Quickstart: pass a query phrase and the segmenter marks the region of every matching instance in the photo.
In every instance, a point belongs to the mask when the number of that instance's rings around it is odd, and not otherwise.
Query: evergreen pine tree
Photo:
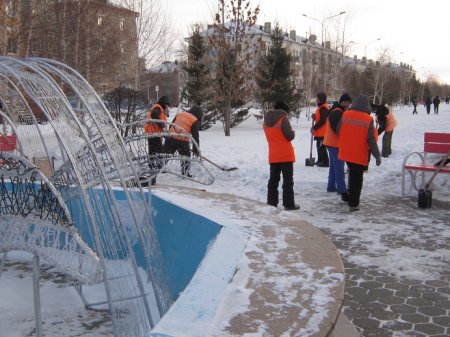
[[[273,107],[274,103],[281,100],[286,102],[290,107],[292,112],[299,107],[300,94],[295,93],[295,86],[292,80],[292,73],[291,66],[292,58],[287,49],[283,47],[284,36],[280,27],[276,25],[271,35],[271,45],[267,53],[260,58],[258,66],[256,79],[257,89],[256,97],[263,109],[265,111]]]
[[[207,78],[209,71],[203,60],[206,50],[203,38],[200,33],[200,29],[198,25],[196,25],[190,39],[188,51],[188,59],[187,63],[183,68],[188,75],[183,97],[188,100],[190,104],[201,106],[205,99],[205,90],[208,84]]]
[[[208,129],[218,118],[218,112],[214,109],[211,106],[212,93],[210,87],[210,72],[204,58],[206,51],[205,41],[200,32],[201,27],[196,25],[191,36],[188,51],[188,62],[183,68],[187,74],[187,80],[183,94],[183,98],[187,99],[190,105],[196,105],[201,107],[203,112],[201,129]]]

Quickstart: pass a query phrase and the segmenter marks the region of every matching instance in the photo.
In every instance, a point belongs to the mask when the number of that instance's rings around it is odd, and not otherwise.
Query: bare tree
[[[2,38],[0,42],[1,55],[14,54],[21,57],[25,57],[29,56],[31,40],[34,29],[39,23],[42,10],[48,6],[51,0],[33,1],[27,1],[8,0],[0,2],[0,20],[2,28]]]
[[[391,66],[392,54],[389,48],[385,47],[380,52],[375,63],[369,64],[366,71],[368,82],[369,90],[373,92],[372,97],[373,104],[374,103],[383,101],[384,92],[386,88],[391,72]]]
[[[255,61],[252,61],[252,56],[255,52],[256,44],[260,40],[254,41],[248,34],[250,29],[256,22],[259,11],[259,6],[252,10],[250,0],[219,0],[219,6],[218,11],[215,15],[214,26],[209,36],[209,42],[212,49],[216,54],[215,60],[216,66],[214,86],[215,96],[215,102],[222,115],[225,135],[230,137],[230,132],[232,121],[232,107],[239,102],[245,100],[249,89],[248,85],[253,83],[253,81],[247,81],[252,68],[256,66]]]
[[[175,53],[174,47],[178,34],[172,30],[172,23],[167,8],[163,8],[159,0],[115,0],[116,3],[135,12],[139,13],[136,23],[137,37],[138,41],[139,67],[139,79],[146,67],[152,67],[165,61]]]

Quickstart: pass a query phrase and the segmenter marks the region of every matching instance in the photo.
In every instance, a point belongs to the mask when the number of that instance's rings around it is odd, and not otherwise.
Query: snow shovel
[[[201,157],[206,161],[210,163],[218,168],[223,171],[233,171],[238,169],[239,168],[235,167],[226,168],[219,165],[214,162],[203,156]]]
[[[314,166],[315,164],[315,158],[312,157],[313,138],[313,133],[311,131],[310,148],[310,154],[309,158],[306,158],[305,161],[305,166]],[[312,118],[312,127],[314,124],[314,118]]]

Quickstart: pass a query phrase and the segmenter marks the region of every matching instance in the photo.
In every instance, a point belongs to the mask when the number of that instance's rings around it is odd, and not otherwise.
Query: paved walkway
[[[372,250],[371,244],[355,237],[356,228],[339,233],[332,228],[322,228],[342,254],[346,276],[345,294],[343,311],[362,337],[410,337],[439,337],[450,336],[450,241],[448,237],[450,229],[450,204],[433,200],[433,208],[428,210],[417,209],[417,197],[402,199],[389,195],[383,200],[376,200],[368,204],[363,205],[358,214],[350,215],[347,208],[337,201],[331,204],[335,217],[333,221],[340,222],[348,221],[350,216],[357,218],[361,224],[372,224],[380,230],[381,243],[385,249]],[[434,269],[435,273],[428,278],[419,280],[412,277],[396,276],[402,273],[390,273],[381,264],[387,258],[388,250],[404,249],[406,254],[411,251],[436,254],[435,263],[440,266]],[[354,256],[365,255],[379,262],[369,266],[355,262]],[[402,256],[408,264],[408,255]],[[429,268],[434,266],[427,265],[423,268]]]
[[[247,335],[270,336],[297,336],[320,337],[330,336],[330,332],[335,325],[342,305],[344,290],[344,278],[342,261],[337,250],[323,232],[302,219],[299,213],[282,211],[253,200],[222,193],[210,193],[195,189],[157,185],[154,190],[160,197],[178,200],[182,197],[186,206],[195,199],[201,201],[193,204],[202,205],[202,209],[214,209],[214,216],[231,221],[221,222],[225,229],[249,232],[248,240],[233,277],[224,294],[214,318],[213,327],[205,336],[240,336]],[[175,305],[182,306],[185,299],[182,295]],[[351,337],[355,336],[334,333],[333,337]],[[349,331],[353,330],[343,322],[339,326]],[[157,326],[157,333],[172,334],[164,330],[159,331]],[[175,319],[168,312],[169,323]]]

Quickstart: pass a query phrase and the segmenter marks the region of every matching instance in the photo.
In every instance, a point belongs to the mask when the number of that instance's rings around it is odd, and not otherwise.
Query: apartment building
[[[323,91],[327,92],[328,96],[333,98],[338,97],[342,91],[343,80],[342,79],[342,69],[343,55],[337,51],[332,49],[330,41],[326,41],[323,46],[317,42],[316,36],[312,34],[308,37],[301,36],[297,35],[295,29],[285,33],[284,41],[285,46],[292,56],[292,72],[293,76],[292,80],[295,85],[296,90],[302,91],[307,99],[313,98],[318,91]],[[261,54],[269,49],[271,42],[272,26],[270,22],[267,22],[263,25],[256,25],[247,29],[245,35],[247,40],[253,41],[246,44],[256,46],[251,61],[251,66],[255,67]],[[217,66],[217,62],[216,57],[217,53],[213,48],[209,48],[206,58],[213,74]],[[213,33],[213,29],[210,25],[207,30],[201,34],[206,37]]]
[[[186,75],[182,67],[177,61],[173,62],[169,62],[167,61],[157,66],[150,68],[141,75],[141,93],[142,97],[147,97],[148,102],[156,102],[158,98],[164,95],[169,97],[172,106],[178,106],[181,100],[182,92],[186,79]]]
[[[121,85],[137,87],[138,61],[138,47],[136,27],[136,20],[138,13],[113,4],[106,0],[5,0],[0,3],[0,52],[4,55],[23,57],[43,57],[57,60],[71,66],[83,75],[97,91],[102,94]]]

